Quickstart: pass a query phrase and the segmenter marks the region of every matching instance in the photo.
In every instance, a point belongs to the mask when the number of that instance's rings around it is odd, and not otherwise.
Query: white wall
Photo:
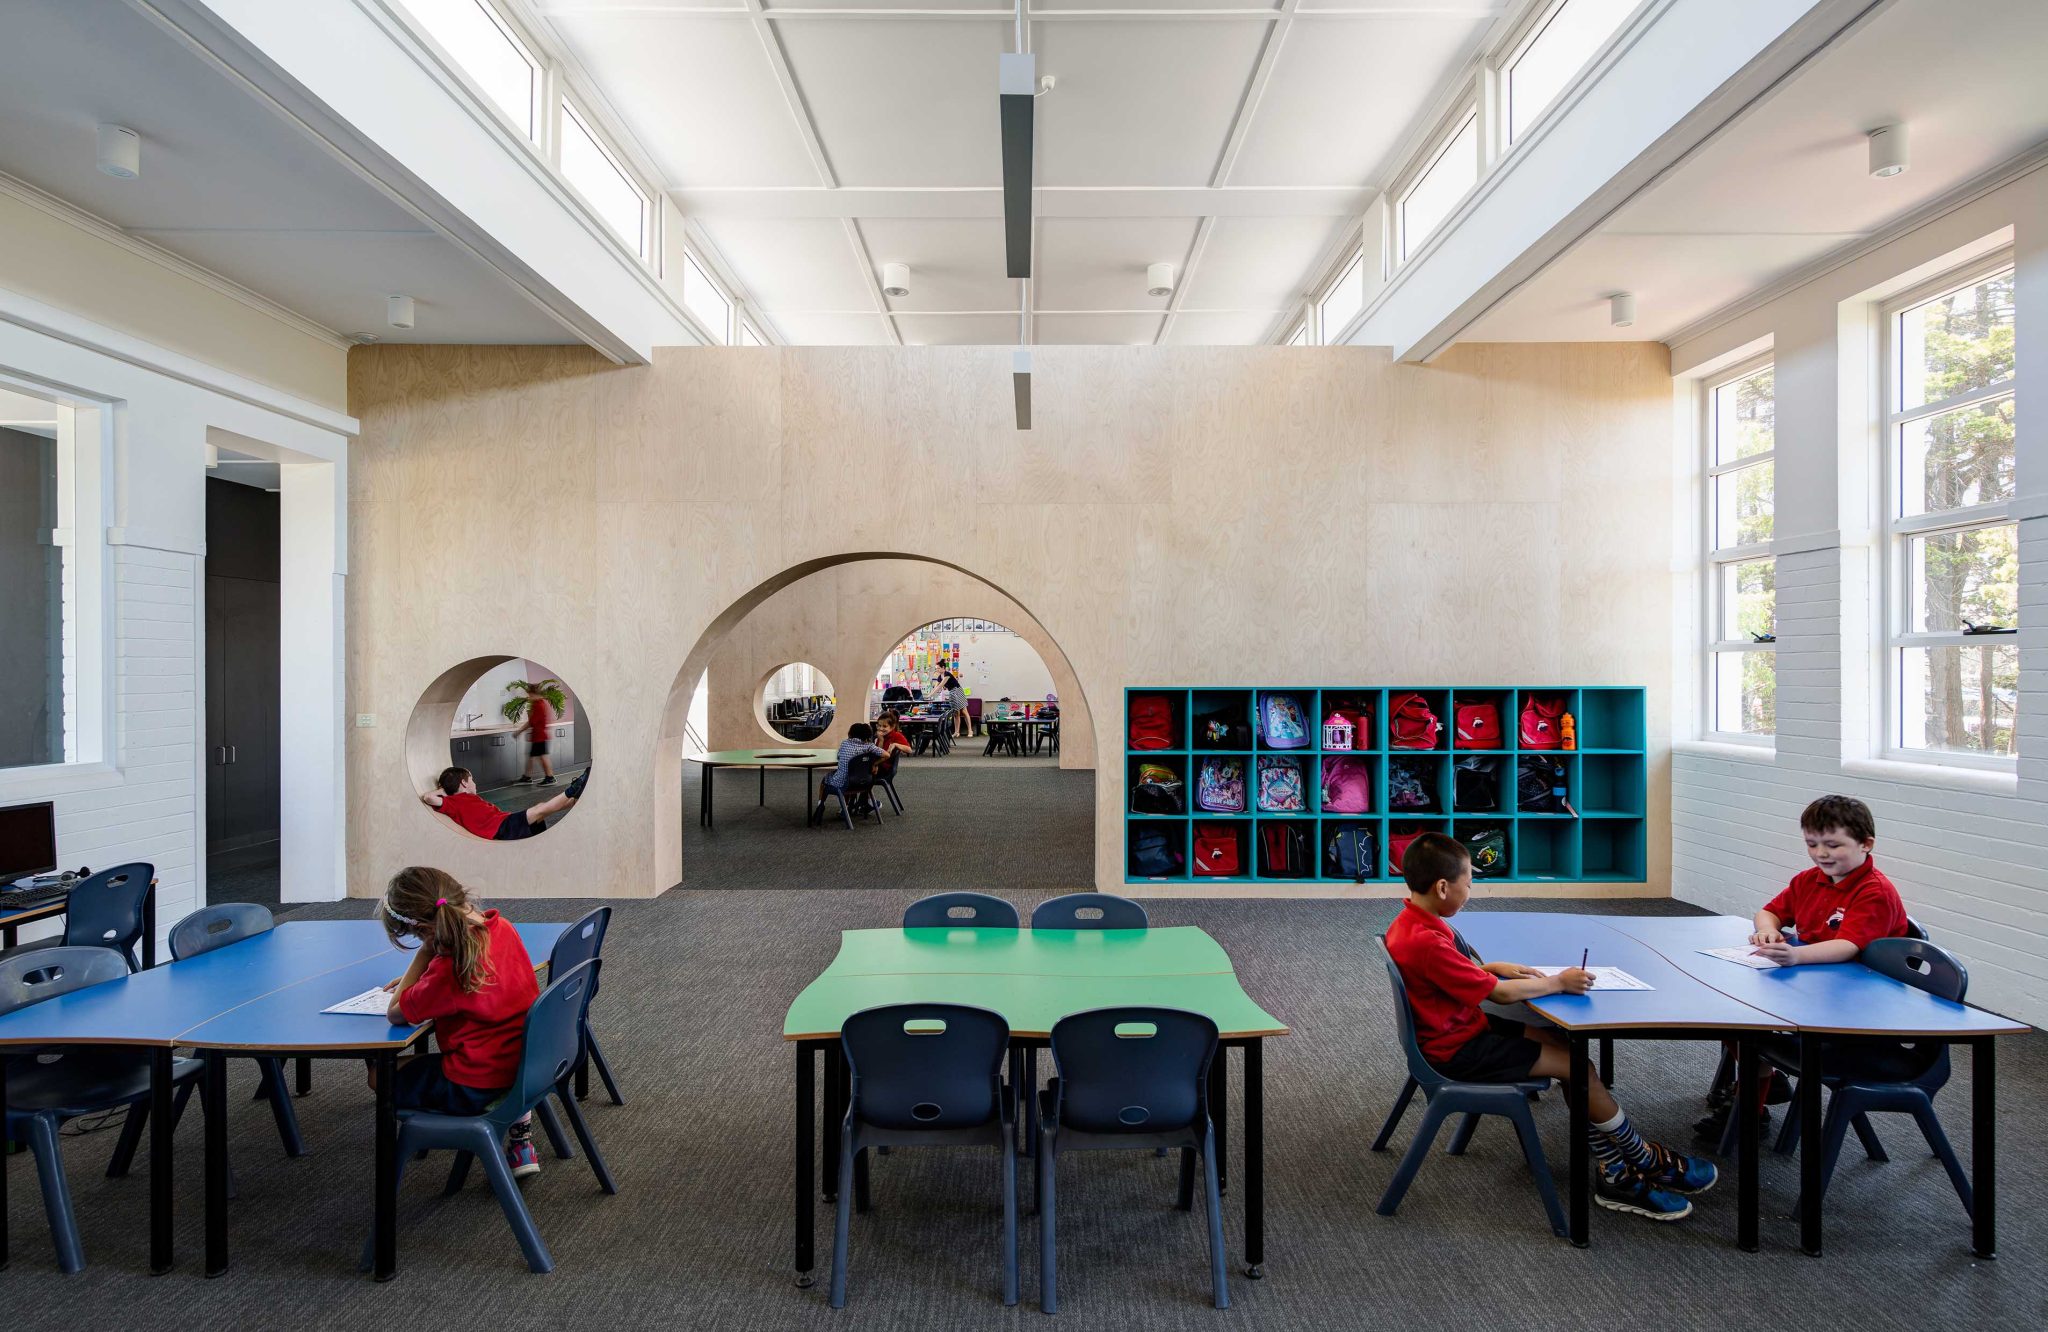
[[[985,706],[1004,696],[1017,701],[1041,701],[1055,689],[1050,671],[1031,645],[1017,634],[964,634],[960,676],[970,695],[982,699]]]
[[[2022,330],[2048,323],[2048,170],[2036,169],[1673,349],[1674,373],[1694,377],[1768,344],[1776,369],[1777,738],[1774,751],[1678,741],[1673,760],[1673,891],[1679,897],[1747,916],[1807,861],[1796,823],[1801,808],[1816,795],[1838,791],[1870,802],[1878,822],[1877,862],[1898,884],[1909,910],[1971,968],[1970,1000],[2037,1024],[2048,1023],[2048,427],[2048,337],[2019,336],[2017,437],[2021,565],[2020,758],[2016,777],[1874,759],[1878,563],[1869,338],[1871,300],[1922,280],[2011,234]],[[1699,653],[1694,618],[1681,626],[1679,699],[1693,703],[1678,733],[1698,735]],[[1681,603],[1700,606],[1697,491],[1681,578]],[[1699,470],[1688,402],[1696,383],[1681,379],[1679,412],[1686,470]]]

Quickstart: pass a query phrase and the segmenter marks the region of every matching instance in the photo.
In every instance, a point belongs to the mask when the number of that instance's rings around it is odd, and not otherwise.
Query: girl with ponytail
[[[394,993],[386,1015],[394,1026],[417,1026],[432,1021],[438,1052],[409,1059],[400,1065],[395,1094],[398,1107],[461,1116],[480,1114],[510,1087],[517,1074],[527,1013],[539,994],[534,967],[516,929],[494,910],[482,910],[461,883],[443,870],[410,866],[392,877],[378,905],[378,915],[394,945],[415,950],[405,974],[385,987]],[[536,1174],[540,1166],[530,1138],[530,1123],[523,1119],[514,1129],[506,1153],[515,1175]]]

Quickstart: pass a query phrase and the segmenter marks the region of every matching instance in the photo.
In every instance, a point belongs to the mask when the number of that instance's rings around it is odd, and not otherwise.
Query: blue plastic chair
[[[59,1150],[59,1130],[65,1122],[79,1116],[146,1103],[151,1095],[149,1052],[114,1046],[60,1046],[10,1058],[4,1122],[8,1142],[26,1142],[36,1161],[41,1192],[60,1270],[69,1275],[84,1269],[84,1254]],[[94,946],[53,946],[0,960],[0,1015],[130,974],[115,950]],[[174,1106],[174,1123],[200,1079],[202,1061],[174,1058],[171,1071],[179,1094]]]
[[[1424,1119],[1376,1209],[1380,1215],[1393,1217],[1435,1140],[1444,1120],[1455,1113],[1467,1116],[1454,1137],[1448,1154],[1463,1155],[1482,1116],[1496,1114],[1508,1118],[1514,1125],[1555,1234],[1561,1237],[1568,1233],[1566,1220],[1540,1142],[1528,1100],[1550,1086],[1548,1078],[1511,1083],[1473,1083],[1452,1081],[1428,1062],[1419,1046],[1404,981],[1397,965],[1389,954],[1384,959],[1391,985],[1398,1037],[1407,1061],[1411,1083],[1425,1095]],[[1405,1090],[1372,1148],[1381,1152],[1414,1092]]]
[[[1913,1075],[1894,1082],[1860,1078],[1829,1070],[1824,1051],[1821,1078],[1830,1093],[1822,1130],[1821,1189],[1823,1199],[1849,1129],[1854,1128],[1870,1160],[1882,1163],[1889,1159],[1867,1116],[1873,1113],[1911,1114],[1933,1154],[1942,1163],[1967,1214],[1975,1214],[1972,1189],[1934,1109],[1933,1098],[1952,1075],[1949,1048],[1946,1042],[1898,1042],[1894,1045],[1906,1066],[1921,1065]],[[1883,975],[1954,1002],[1963,1003],[1968,990],[1968,970],[1952,953],[1924,939],[1900,937],[1876,940],[1862,948],[1857,961]],[[1798,1047],[1772,1042],[1763,1047],[1764,1056],[1789,1078],[1796,1078],[1799,1070]],[[1790,1112],[1773,1149],[1780,1154],[1790,1154],[1800,1142],[1799,1115]]]
[[[1016,1153],[1009,1099],[1000,1077],[1010,1035],[1006,1019],[988,1010],[953,1004],[900,1004],[869,1009],[849,1016],[842,1025],[841,1046],[850,1069],[849,1102],[841,1133],[830,1298],[831,1308],[844,1308],[856,1156],[868,1147],[991,1145],[1000,1150],[1004,1215],[1002,1298],[1007,1307],[1018,1303],[1018,1259],[1015,1176]]]
[[[1022,920],[1015,906],[1004,899],[986,894],[962,891],[936,894],[918,900],[905,909],[902,928],[1018,928]]]
[[[1211,1063],[1218,1053],[1218,1028],[1207,1016],[1170,1008],[1131,1007],[1096,1010],[1070,1015],[1055,1023],[1049,1037],[1056,1073],[1040,1097],[1037,1164],[1037,1189],[1041,1234],[1041,1310],[1049,1314],[1057,1311],[1056,1168],[1062,1151],[1180,1148],[1182,1155],[1178,1206],[1191,1211],[1195,1162],[1199,1155],[1204,1175],[1214,1307],[1230,1307],[1213,1125],[1207,1098]]]
[[[1135,901],[1108,893],[1083,892],[1059,896],[1040,903],[1031,913],[1031,929],[1149,929],[1149,920],[1145,909]]]
[[[480,1115],[454,1116],[419,1110],[401,1111],[395,1165],[400,1179],[414,1155],[441,1148],[457,1152],[444,1193],[460,1191],[473,1161],[481,1160],[493,1191],[532,1271],[543,1274],[553,1270],[553,1259],[539,1233],[505,1158],[505,1141],[513,1123],[529,1112],[546,1109],[546,1097],[554,1096],[569,1119],[604,1193],[617,1194],[616,1186],[571,1092],[569,1081],[582,1045],[580,1034],[601,961],[595,958],[551,979],[528,1013],[518,1074],[506,1094]],[[372,1266],[374,1235],[366,1239],[360,1262],[365,1271]]]
[[[563,930],[550,953],[548,974],[550,979],[568,975],[576,966],[599,957],[613,909],[606,906],[592,910]],[[593,1001],[600,988],[597,976],[593,973],[581,1034],[582,1048],[577,1061],[576,1080],[578,1100],[587,1096],[589,1067],[594,1064],[613,1105],[623,1106],[624,1098],[587,1020],[588,1002]]]
[[[1420,1086],[1413,1076],[1404,1078],[1404,1084],[1370,1149],[1376,1152],[1385,1150],[1393,1133]],[[1446,1154],[1459,1155],[1465,1151],[1478,1125],[1480,1116],[1467,1114]],[[1483,961],[1477,950],[1453,927],[1451,931],[1454,942],[1459,951],[1476,963]]]
[[[65,907],[65,928],[61,936],[24,943],[0,953],[0,961],[25,953],[57,947],[97,946],[114,950],[122,955],[131,973],[141,969],[137,948],[144,930],[145,904],[154,881],[154,865],[144,862],[122,864],[89,876],[70,891]]]
[[[842,818],[849,831],[854,828],[852,813],[854,801],[850,797],[867,796],[871,801],[875,780],[873,774],[875,762],[873,755],[855,756],[848,764],[848,773],[844,788],[821,781],[818,799],[810,817],[810,823],[815,827],[822,827],[827,797],[837,797]],[[877,822],[880,822],[880,806],[877,802],[874,807]]]

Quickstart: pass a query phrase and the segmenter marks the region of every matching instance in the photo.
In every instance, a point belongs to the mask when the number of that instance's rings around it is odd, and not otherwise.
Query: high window
[[[598,215],[635,254],[646,256],[648,200],[623,165],[600,140],[583,115],[566,98],[561,102],[560,169],[563,178],[582,195]]]
[[[1327,344],[1335,341],[1364,307],[1364,278],[1363,257],[1361,253],[1354,256],[1323,295],[1317,307],[1321,342]]]
[[[60,764],[81,759],[78,670],[86,644],[80,631],[98,605],[89,595],[92,579],[80,577],[76,537],[79,532],[79,474],[74,462],[73,413],[70,407],[0,385],[0,671],[8,686],[7,707],[0,711],[0,769]]]
[[[2008,766],[2016,752],[2018,692],[2018,533],[2008,509],[2015,485],[2015,309],[2013,272],[2008,258],[1996,267],[1958,274],[1901,298],[1884,309],[1883,367],[1885,561],[1883,587],[1887,630],[1884,667],[1887,749],[1895,757],[1983,766]]]
[[[1509,144],[1520,140],[1635,9],[1641,0],[1561,0],[1533,25],[1527,37],[1503,65],[1503,96],[1506,139]]]
[[[727,343],[730,339],[732,304],[721,288],[705,271],[695,257],[686,253],[684,257],[683,290],[683,304],[716,343]]]
[[[1454,210],[1477,183],[1480,168],[1478,116],[1473,110],[1453,129],[1401,195],[1399,207],[1400,253],[1404,261],[1411,256]]]
[[[1775,733],[1775,561],[1771,553],[1774,517],[1774,366],[1752,362],[1707,385],[1703,400],[1705,455],[1705,568],[1706,652],[1704,730],[1719,737],[1755,740]]]
[[[539,94],[542,67],[539,61],[492,7],[479,0],[402,0],[430,36],[522,134],[532,141],[540,139]]]

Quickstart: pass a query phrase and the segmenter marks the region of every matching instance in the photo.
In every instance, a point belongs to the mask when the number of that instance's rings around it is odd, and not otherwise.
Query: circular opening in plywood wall
[[[778,740],[800,742],[816,739],[830,728],[837,709],[836,699],[831,682],[819,668],[803,662],[786,663],[769,672],[762,682],[758,702],[758,714],[765,728]]]
[[[406,732],[406,764],[416,793],[447,826],[482,840],[517,841],[540,835],[569,815],[584,795],[590,767],[591,737],[587,719],[573,690],[546,666],[520,656],[485,656],[460,663],[437,678],[414,707]]]

